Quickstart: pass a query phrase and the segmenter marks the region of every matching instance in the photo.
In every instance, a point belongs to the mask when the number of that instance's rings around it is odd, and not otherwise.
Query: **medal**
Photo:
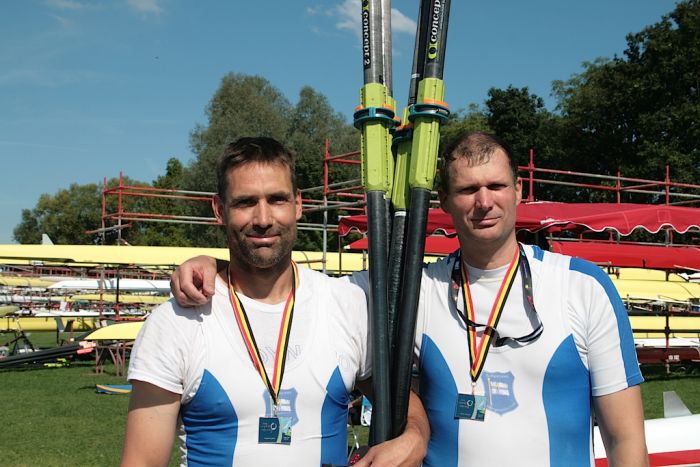
[[[298,272],[296,264],[292,261],[292,270],[293,274],[292,287],[286,301],[280,325],[277,342],[272,379],[270,379],[266,371],[245,310],[234,288],[230,268],[228,272],[230,299],[238,326],[252,362],[268,390],[271,398],[272,416],[259,418],[259,431],[258,442],[262,444],[277,444],[290,445],[291,439],[292,417],[278,417],[279,395],[283,378],[290,335],[295,301],[295,295],[298,279]]]

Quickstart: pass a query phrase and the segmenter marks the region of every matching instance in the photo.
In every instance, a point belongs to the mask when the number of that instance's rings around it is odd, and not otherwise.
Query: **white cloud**
[[[344,0],[341,4],[329,11],[330,16],[338,17],[338,21],[335,26],[341,30],[349,30],[355,33],[359,37],[361,33],[361,11],[360,0]],[[416,22],[396,8],[391,9],[392,16],[391,17],[392,33],[407,33],[413,35],[416,31]],[[317,7],[314,12],[319,11]]]
[[[128,5],[133,8],[139,12],[144,13],[151,13],[158,14],[162,12],[162,8],[159,4],[159,0],[127,0]]]
[[[415,35],[417,26],[416,21],[407,16],[396,8],[392,8],[392,15],[391,19],[392,23],[392,33],[406,33],[411,35]]]
[[[64,28],[68,28],[73,26],[73,22],[69,19],[65,17],[58,15],[51,15],[59,24],[61,26]]]

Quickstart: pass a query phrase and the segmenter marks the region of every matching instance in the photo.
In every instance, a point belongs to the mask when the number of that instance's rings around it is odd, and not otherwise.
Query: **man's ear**
[[[438,189],[438,195],[441,209],[446,212],[449,213],[448,209],[447,208],[447,195],[442,189]]]
[[[298,189],[295,198],[295,204],[296,218],[297,222],[301,218],[302,214],[302,202],[301,191],[299,190]]]
[[[212,199],[212,208],[215,216],[217,220],[220,224],[224,224],[224,218],[223,214],[224,210],[224,204],[219,195],[216,193]]]
[[[515,182],[516,200],[516,205],[520,204],[522,200],[522,178],[518,177]]]

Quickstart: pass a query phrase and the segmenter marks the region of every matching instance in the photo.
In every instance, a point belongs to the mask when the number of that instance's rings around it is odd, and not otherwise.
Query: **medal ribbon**
[[[470,362],[470,372],[471,378],[474,384],[476,383],[484,366],[488,352],[490,348],[490,343],[506,302],[509,293],[516,276],[521,259],[519,248],[516,248],[514,256],[510,263],[499,289],[491,309],[487,324],[483,335],[479,343],[477,337],[476,328],[472,326],[467,326]],[[460,260],[462,277],[464,306],[467,319],[476,323],[476,318],[466,270],[464,263]]]
[[[272,379],[271,381],[266,371],[244,307],[234,289],[230,268],[228,272],[229,284],[229,294],[235,317],[244,342],[254,366],[259,373],[271,396],[275,405],[278,406],[278,399],[284,371],[293,316],[296,289],[298,285],[298,274],[297,265],[292,261],[293,280],[291,289],[286,301],[280,324],[276,349]]]

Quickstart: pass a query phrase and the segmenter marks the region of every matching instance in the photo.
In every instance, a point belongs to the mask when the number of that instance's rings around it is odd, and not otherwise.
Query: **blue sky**
[[[53,194],[73,183],[101,183],[103,177],[117,177],[120,171],[134,179],[150,182],[164,172],[167,159],[175,156],[187,164],[194,157],[189,146],[189,134],[196,124],[206,124],[204,109],[226,72],[263,75],[294,103],[302,86],[309,85],[326,95],[334,108],[349,117],[358,102],[362,76],[359,43],[359,0],[178,1],[174,0],[4,0],[0,7],[0,163],[4,176],[0,184],[0,243],[12,243],[12,230],[20,221],[22,208],[33,208],[42,192]],[[490,87],[527,86],[552,108],[551,82],[582,71],[582,62],[623,53],[626,35],[656,22],[676,5],[671,0],[590,0],[584,3],[570,0],[502,0],[482,1],[452,0],[445,73],[446,99],[454,111],[471,103],[482,104]],[[397,0],[393,1],[394,93],[399,103],[405,102],[413,47],[417,1]]]

